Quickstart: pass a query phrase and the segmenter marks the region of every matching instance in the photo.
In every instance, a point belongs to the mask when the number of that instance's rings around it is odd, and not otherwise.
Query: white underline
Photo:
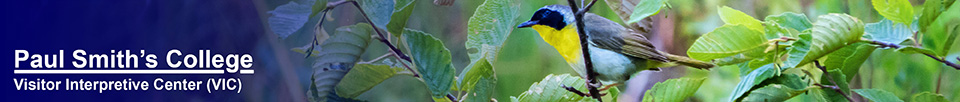
[[[14,70],[14,74],[224,74],[226,70],[219,70]],[[240,70],[240,74],[252,74],[255,72],[252,70]]]

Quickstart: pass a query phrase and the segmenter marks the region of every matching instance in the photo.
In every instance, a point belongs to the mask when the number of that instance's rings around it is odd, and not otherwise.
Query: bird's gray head
[[[535,25],[544,25],[549,26],[558,30],[562,29],[569,24],[573,24],[574,20],[573,14],[568,6],[560,5],[548,5],[543,7],[536,11],[529,21],[523,23],[517,26],[520,28],[529,27]]]

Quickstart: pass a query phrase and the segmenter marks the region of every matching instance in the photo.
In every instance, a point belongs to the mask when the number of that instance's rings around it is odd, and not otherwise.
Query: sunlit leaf
[[[465,42],[471,62],[477,61],[483,55],[489,55],[485,58],[489,61],[492,61],[501,46],[507,37],[515,27],[515,19],[519,16],[518,13],[519,5],[516,5],[513,0],[487,0],[482,4],[480,5],[469,19],[467,26],[467,41]],[[492,48],[483,48],[486,45]]]
[[[773,21],[768,21],[764,22],[765,26],[764,25],[765,35],[765,39],[778,39],[782,37],[785,37],[796,38],[799,33],[799,31],[790,28],[784,27],[778,23],[777,23]]]
[[[397,74],[397,72],[403,70],[402,68],[392,67],[388,65],[382,65],[360,64],[356,64],[344,77],[340,83],[336,85],[336,91],[337,95],[348,98],[354,98],[356,97],[384,81],[385,80]]]
[[[905,47],[897,49],[896,51],[909,54],[925,54],[932,55],[936,55],[938,54],[929,49],[921,48],[910,46],[905,46]]]
[[[928,48],[931,49],[939,54],[945,55],[954,45],[952,45],[960,34],[960,7],[951,7],[944,11],[937,17],[935,21],[926,28],[926,31],[923,36],[925,38],[923,44],[924,48]],[[958,5],[960,2],[954,2],[953,5]]]
[[[588,101],[597,101],[589,97],[582,97],[561,87],[561,85],[564,85],[575,88],[583,92],[586,92],[585,81],[579,77],[573,76],[568,75],[570,74],[554,75],[552,74],[547,76],[542,80],[538,82],[533,83],[528,90],[519,95],[520,96],[511,97],[514,102],[568,102],[581,101],[579,102]]]
[[[412,13],[414,8],[415,8],[415,4],[417,0],[395,0],[396,3],[392,14],[390,17],[390,20],[386,26],[387,27],[387,31],[391,33],[393,36],[400,37],[403,31],[406,26],[408,19]]]
[[[717,9],[722,21],[723,21],[727,24],[725,25],[743,25],[752,30],[759,31],[764,31],[763,24],[762,26],[761,22],[753,17],[742,12],[726,6],[722,6],[724,7],[718,7],[718,9]]]
[[[784,27],[791,28],[797,31],[802,31],[812,27],[811,23],[808,19],[806,15],[790,12],[785,12],[787,13],[782,13],[777,15],[773,15],[767,16],[764,20],[768,21],[772,21],[777,23],[781,26]]]
[[[845,14],[830,14],[819,16],[817,21],[812,29],[811,35],[812,37],[810,50],[803,59],[798,65],[803,65],[813,61],[847,45],[856,42],[860,41],[861,36],[863,35],[864,27],[863,23],[859,20],[855,18]]]
[[[663,82],[659,82],[652,87],[652,88],[648,90],[644,93],[643,102],[680,102],[685,100],[696,92],[702,83],[705,78],[698,78],[694,79],[688,78],[679,78],[677,79],[669,79]]]
[[[612,11],[618,15],[621,21],[629,21],[637,6],[641,1],[635,0],[603,0]],[[649,15],[646,19],[642,19],[638,22],[634,23],[626,23],[624,24],[627,28],[636,30],[641,33],[649,33],[649,30],[654,28],[653,27],[652,19],[649,19]],[[666,3],[668,2],[663,2]],[[655,15],[657,14],[652,14]]]
[[[889,20],[885,19],[879,22],[875,23],[869,23],[865,25],[865,33],[864,38],[866,38],[887,43],[898,44],[908,39],[912,36],[915,31],[905,24],[895,23]]]
[[[897,96],[892,93],[885,91],[877,89],[854,89],[853,91],[859,94],[865,98],[872,100],[870,101],[879,102],[903,102],[903,100],[899,99]],[[933,102],[931,101],[913,101],[916,102]]]
[[[811,30],[805,30],[798,35],[798,39],[796,42],[792,43],[792,47],[789,48],[788,53],[787,60],[784,61],[784,67],[789,68],[794,68],[799,67],[800,63],[808,53],[809,53],[812,40]]]
[[[785,86],[786,85],[776,84],[772,84],[765,86],[752,91],[741,101],[746,102],[782,102],[795,96],[802,94],[805,90],[801,89],[797,89]]]
[[[630,18],[627,22],[628,23],[635,23],[640,21],[643,19],[656,14],[659,13],[660,9],[664,7],[665,5],[665,0],[641,0],[635,7],[633,12],[631,13]]]
[[[929,92],[921,92],[923,93],[918,93],[913,95],[911,99],[912,99],[912,102],[950,102],[942,95]]]
[[[737,86],[734,90],[730,95],[731,95],[728,100],[729,101],[734,101],[742,97],[756,85],[759,84],[765,80],[772,77],[777,76],[778,76],[780,71],[775,68],[774,64],[770,64],[761,67],[753,71],[752,71],[746,76],[741,77],[741,81],[737,84]]]
[[[877,47],[864,43],[853,43],[855,44],[848,45],[838,50],[826,55],[826,60],[823,61],[823,65],[827,67],[828,70],[833,69],[840,69],[845,73],[842,73],[846,76],[853,76],[858,73],[861,66],[867,59],[871,54]],[[849,81],[854,77],[849,77],[843,80],[837,79],[839,81]]]
[[[466,69],[463,70],[467,71],[461,74],[465,75],[459,78],[463,78],[461,82],[461,90],[466,92],[466,97],[465,101],[470,102],[476,102],[489,101],[492,96],[494,90],[495,90],[497,79],[494,72],[493,67],[486,59],[480,59],[471,65]]]
[[[751,30],[743,25],[726,25],[720,27],[709,33],[705,34],[696,40],[687,53],[691,58],[704,61],[708,61],[713,59],[727,57],[751,50],[752,49],[765,47],[766,40],[762,32],[755,30]]]
[[[410,51],[413,61],[417,67],[417,70],[422,78],[427,84],[433,94],[434,98],[442,98],[447,94],[451,87],[454,80],[455,69],[453,67],[451,63],[451,56],[450,52],[439,39],[436,38],[431,35],[418,31],[410,29],[406,29],[404,32],[403,37]]]
[[[873,6],[879,13],[879,14],[892,21],[903,24],[908,24],[913,21],[914,17],[914,13],[913,7],[909,1],[907,0],[871,0]]]
[[[919,29],[925,32],[925,30],[933,21],[937,19],[937,18],[942,12],[942,11],[946,9],[942,3],[944,3],[940,0],[925,0],[924,4],[922,6],[923,11],[922,9],[919,19],[918,17]]]

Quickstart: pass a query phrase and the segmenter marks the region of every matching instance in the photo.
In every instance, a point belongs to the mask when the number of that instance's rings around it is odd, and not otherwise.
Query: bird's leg
[[[622,83],[616,83],[608,85],[603,85],[603,87],[597,90],[603,91],[608,90],[610,88],[615,87],[613,86],[618,86]]]

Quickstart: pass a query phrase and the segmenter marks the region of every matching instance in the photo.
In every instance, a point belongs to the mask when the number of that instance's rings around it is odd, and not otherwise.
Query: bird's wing
[[[597,15],[588,13],[584,17],[584,24],[591,28],[586,30],[590,37],[589,40],[592,45],[602,49],[610,50],[634,57],[654,60],[663,62],[667,62],[669,60],[665,56],[655,49],[655,47],[641,34],[635,31],[625,28],[617,23]]]

